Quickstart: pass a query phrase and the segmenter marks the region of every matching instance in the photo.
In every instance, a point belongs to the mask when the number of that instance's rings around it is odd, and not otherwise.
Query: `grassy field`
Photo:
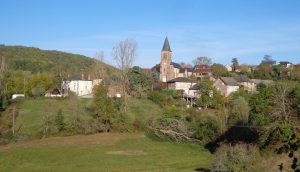
[[[77,108],[80,114],[83,119],[87,120],[91,118],[91,113],[84,111],[84,107],[88,107],[92,104],[92,99],[80,99],[76,100],[68,99],[50,99],[41,98],[37,99],[28,99],[21,103],[19,109],[19,113],[16,124],[16,128],[20,128],[20,133],[27,135],[32,136],[36,135],[41,130],[43,117],[46,115],[50,115],[53,119],[60,108],[62,110],[66,120],[68,120],[70,116]],[[134,99],[129,99],[128,117],[131,122],[138,119],[144,122],[149,119],[156,118],[162,114],[162,109],[157,105],[151,101],[146,99]]]
[[[201,146],[193,144],[162,142],[152,140],[141,134],[101,134],[84,136],[55,137],[16,144],[11,144],[4,146],[0,146],[0,171],[8,172],[12,171],[16,172],[20,171],[24,172],[47,171],[77,172],[78,171],[122,171],[126,172],[133,171],[190,171],[202,167],[207,167],[211,159],[211,154]]]

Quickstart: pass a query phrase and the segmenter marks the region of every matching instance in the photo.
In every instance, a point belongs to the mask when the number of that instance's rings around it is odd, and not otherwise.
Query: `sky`
[[[125,39],[134,39],[138,45],[138,55],[134,64],[139,66],[148,68],[160,63],[160,54],[165,37],[168,37],[173,54],[172,61],[177,62],[192,63],[193,59],[200,56],[209,56],[214,63],[230,64],[233,57],[237,57],[241,64],[259,64],[264,55],[270,55],[277,61],[290,61],[294,63],[300,63],[300,0],[294,0],[125,0],[28,0],[24,1],[16,0],[0,0],[0,44],[29,46],[49,50],[59,50],[94,57],[97,52],[104,51],[104,61],[109,64],[115,65],[111,52],[114,45]]]

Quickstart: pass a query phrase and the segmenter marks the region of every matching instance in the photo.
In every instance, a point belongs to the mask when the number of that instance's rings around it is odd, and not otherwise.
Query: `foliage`
[[[246,145],[237,145],[235,146],[224,146],[218,149],[214,157],[213,162],[211,166],[211,171],[213,172],[224,171],[237,172],[248,171],[251,164],[255,159],[256,155],[255,155],[257,151],[255,147],[250,146]]]
[[[146,92],[150,90],[151,88],[151,81],[155,80],[154,79],[145,73],[143,71],[140,67],[136,66],[132,67],[134,68],[131,68],[128,74],[129,80],[130,85],[131,93],[134,97],[144,97],[146,96]]]
[[[206,65],[210,66],[212,63],[212,59],[208,57],[204,56],[200,57],[198,57],[192,62],[196,65]]]
[[[56,51],[41,50],[37,48],[18,46],[6,46],[0,45],[0,55],[6,59],[13,69],[17,70],[30,71],[34,73],[50,71],[58,71],[60,70],[69,74],[80,74],[82,70],[86,72],[89,71],[93,64],[94,60],[90,58],[80,55],[73,54]]]
[[[213,85],[213,83],[211,80],[207,79],[203,79],[199,84],[199,88],[198,93],[200,97],[197,99],[196,103],[197,105],[205,108],[206,109],[208,107],[216,108],[220,106],[222,106],[222,98],[221,94],[217,91]]]
[[[239,63],[237,58],[233,58],[232,61],[232,63],[233,71],[237,70],[236,69],[238,65],[239,67]]]
[[[198,118],[192,125],[191,129],[193,132],[193,137],[197,139],[203,141],[201,142],[207,143],[216,139],[220,134],[220,130],[217,122],[216,119],[210,116],[201,116],[201,118]]]
[[[148,93],[148,99],[152,101],[162,107],[164,107],[164,106],[169,104],[172,98],[172,97],[167,94],[164,92],[154,91],[152,91]]]
[[[215,63],[215,64],[212,65],[212,72],[213,76],[219,77],[225,74],[226,72],[227,74],[227,70],[224,65]]]
[[[66,129],[66,125],[64,121],[64,117],[63,112],[61,109],[59,109],[56,115],[55,120],[55,124],[58,131],[59,132],[60,132]]]
[[[169,118],[173,118],[180,119],[181,117],[180,111],[176,105],[169,105],[171,106],[166,106],[164,109],[164,113],[165,117]]]
[[[93,101],[94,105],[93,108],[94,116],[93,114],[95,125],[96,125],[96,129],[98,132],[105,131],[109,131],[111,128],[113,121],[113,120],[115,113],[114,106],[113,102],[111,98],[107,96],[108,90],[106,86],[102,85],[95,85],[93,89]]]
[[[269,114],[272,108],[272,89],[263,84],[259,84],[258,83],[257,88],[258,93],[253,94],[250,98],[249,100],[250,112],[250,123],[258,125],[267,125],[270,121],[270,116]]]
[[[232,110],[231,108],[231,113],[229,117],[229,123],[234,124],[241,124],[245,125],[248,124],[249,114],[250,109],[247,101],[243,97],[239,97],[235,99],[231,102]]]

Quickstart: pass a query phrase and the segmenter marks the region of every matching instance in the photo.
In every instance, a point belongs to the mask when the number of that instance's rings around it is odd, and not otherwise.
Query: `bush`
[[[202,116],[202,117],[195,121],[196,122],[192,125],[193,137],[206,143],[215,140],[220,134],[220,130],[217,121],[213,117],[207,116]]]
[[[253,161],[255,161],[256,155],[258,151],[255,147],[248,145],[237,145],[235,146],[224,146],[219,148],[215,154],[214,157],[211,167],[211,171],[213,172],[226,171],[230,172],[241,171],[249,171],[249,169]]]

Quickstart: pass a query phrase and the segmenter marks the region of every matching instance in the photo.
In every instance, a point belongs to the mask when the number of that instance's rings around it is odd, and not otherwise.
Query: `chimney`
[[[89,73],[88,76],[88,80],[91,80],[91,77]]]
[[[84,80],[84,74],[82,72],[81,76],[81,80]]]

